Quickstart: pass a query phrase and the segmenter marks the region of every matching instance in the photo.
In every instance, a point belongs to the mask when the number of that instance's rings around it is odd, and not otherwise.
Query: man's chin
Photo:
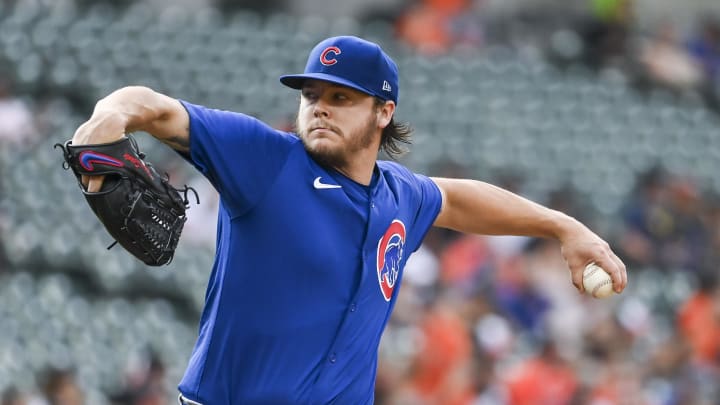
[[[335,167],[339,167],[344,165],[346,161],[346,157],[336,149],[320,144],[316,143],[308,145],[306,142],[305,148],[308,153],[315,161],[324,166]]]

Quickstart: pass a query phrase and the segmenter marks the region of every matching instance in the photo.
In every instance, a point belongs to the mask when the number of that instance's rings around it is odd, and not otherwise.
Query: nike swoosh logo
[[[87,150],[80,153],[78,157],[80,164],[85,170],[90,171],[95,171],[95,165],[101,165],[117,167],[122,167],[124,166],[123,162],[110,156],[100,153],[89,150]]]
[[[314,188],[319,189],[331,189],[340,188],[343,186],[332,184],[326,184],[321,182],[321,177],[317,177],[314,181],[313,184]]]

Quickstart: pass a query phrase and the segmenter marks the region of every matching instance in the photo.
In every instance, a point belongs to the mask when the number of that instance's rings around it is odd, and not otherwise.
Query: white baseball
[[[593,263],[591,263],[585,267],[583,274],[583,286],[586,292],[596,298],[606,298],[614,293],[612,284],[612,280],[609,274],[600,267]]]

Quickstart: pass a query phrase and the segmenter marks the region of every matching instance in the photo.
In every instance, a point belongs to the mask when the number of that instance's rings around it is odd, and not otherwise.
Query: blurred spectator
[[[422,53],[429,54],[438,54],[446,52],[450,46],[451,40],[450,34],[448,28],[449,23],[448,17],[438,14],[428,5],[422,2],[418,2],[401,15],[396,24],[396,29],[398,38],[415,49]]]
[[[678,312],[677,319],[678,329],[688,343],[692,357],[695,361],[706,364],[715,364],[716,367],[720,367],[720,289],[717,278],[714,272],[702,273],[699,282],[698,290],[682,305]]]
[[[526,265],[525,257],[518,256],[498,261],[493,291],[494,300],[499,310],[524,331],[528,332],[535,336],[541,336],[545,334],[543,319],[545,314],[549,307],[549,302],[546,297],[541,294],[534,283]]]
[[[63,369],[49,368],[44,374],[42,378],[42,397],[33,399],[29,405],[84,405],[84,396],[80,388],[75,380],[74,372],[70,369]]]
[[[507,394],[497,376],[495,369],[495,360],[479,355],[474,360],[471,367],[471,383],[472,389],[475,393],[475,397],[471,405],[494,405],[507,404]]]
[[[455,240],[449,243],[443,250],[440,257],[440,269],[441,273],[440,277],[443,285],[452,286],[459,290],[465,289],[468,290],[482,283],[480,279],[488,280],[490,268],[490,251],[485,237],[476,235],[461,235]]]
[[[184,227],[183,240],[194,245],[203,247],[209,250],[214,250],[215,244],[217,221],[219,198],[218,193],[212,185],[202,177],[194,173],[188,180],[183,179],[189,186],[194,188],[201,199],[199,205],[194,205],[193,197],[189,196],[192,202],[192,209],[187,211],[187,220]]]
[[[463,314],[466,324],[472,327],[474,341],[476,349],[476,360],[482,358],[490,362],[501,360],[511,352],[516,336],[509,321],[504,317],[497,313],[497,309],[493,307],[491,303],[480,294],[468,299],[460,310]]]
[[[697,88],[703,80],[703,73],[701,68],[682,46],[681,40],[676,28],[671,21],[664,21],[652,36],[644,41],[641,46],[639,60],[647,77],[653,84],[669,88],[676,91],[683,91]]]
[[[584,338],[584,356],[580,357],[581,361],[597,362],[612,371],[612,374],[617,374],[618,366],[632,357],[634,346],[639,339],[620,323],[615,315],[595,300],[595,306],[589,305],[586,310],[587,322]],[[592,386],[601,383],[601,378],[589,380]]]
[[[708,231],[708,245],[703,253],[704,259],[701,272],[716,272],[720,261],[720,198],[716,195],[706,195],[703,200],[705,205],[703,212],[705,229]]]
[[[669,209],[673,224],[672,233],[661,248],[661,257],[664,263],[668,267],[680,270],[687,270],[695,272],[700,271],[703,264],[703,253],[710,244],[710,236],[702,221],[702,217],[704,209],[700,196],[699,190],[692,179],[677,176],[668,183]]]
[[[164,381],[166,372],[164,363],[162,361],[154,351],[149,351],[146,356],[129,368],[126,378],[126,386],[124,390],[112,396],[111,400],[113,404],[122,405],[162,405],[166,402],[168,395],[164,386]]]
[[[517,366],[510,371],[505,382],[509,398],[508,405],[570,405],[579,387],[578,377],[572,367],[558,355],[555,345],[552,341],[546,341],[538,355],[527,360]]]
[[[715,18],[707,17],[700,24],[699,32],[695,33],[687,43],[687,48],[690,54],[702,67],[707,78],[712,82],[720,80],[720,22]]]
[[[400,16],[396,22],[396,33],[399,39],[422,53],[433,55],[443,53],[454,47],[467,46],[478,48],[484,44],[484,28],[476,11],[477,4],[468,0],[419,0],[409,6]]]
[[[581,205],[580,197],[575,189],[569,184],[565,184],[549,192],[547,205],[552,208],[565,213],[583,222],[588,221],[587,215],[588,210]]]
[[[589,320],[583,302],[584,297],[577,292],[570,283],[570,273],[556,243],[545,239],[535,239],[525,252],[527,256],[526,268],[527,276],[537,293],[543,300],[546,310],[543,314],[541,332],[558,343],[558,350],[565,356],[576,356],[585,343],[583,339],[586,325]]]
[[[10,386],[3,391],[0,405],[27,405],[27,400],[25,396],[16,388],[14,386]]]
[[[430,310],[421,322],[419,327],[422,334],[421,346],[411,365],[410,374],[410,385],[414,394],[419,400],[418,404],[433,405],[455,405],[468,404],[473,396],[471,376],[472,342],[468,329],[456,309],[456,305],[446,297],[441,297]]]
[[[703,17],[698,30],[687,42],[687,49],[696,62],[700,65],[705,75],[706,85],[701,87],[701,91],[710,107],[720,111],[720,21],[715,17]]]
[[[591,377],[592,381],[585,387],[584,402],[578,402],[583,404],[594,405],[612,404],[615,405],[651,405],[652,402],[645,401],[642,394],[643,390],[643,376],[642,369],[637,364],[626,358],[616,357],[608,358],[597,364]]]
[[[673,333],[655,349],[651,355],[646,378],[653,383],[655,388],[651,394],[652,403],[670,404],[705,405],[716,404],[720,394],[717,384],[720,376],[716,367],[710,368],[705,364],[693,362],[691,350],[683,337]]]
[[[591,0],[592,13],[588,19],[582,22],[579,31],[584,43],[584,63],[594,68],[601,68],[609,66],[619,67],[625,70],[629,48],[629,41],[631,37],[632,24],[634,23],[634,5],[633,0]]]
[[[665,191],[664,187],[666,174],[658,168],[654,168],[639,177],[636,188],[629,197],[627,202],[621,213],[625,228],[619,242],[621,251],[628,267],[638,266],[643,267],[658,265],[657,260],[658,254],[657,250],[661,240],[670,230],[672,219],[665,205]]]
[[[15,96],[12,92],[11,83],[4,78],[0,77],[0,147],[5,143],[11,145],[15,148],[20,147],[28,147],[33,144],[37,136],[33,116],[30,109],[25,102]]]
[[[410,284],[418,288],[427,289],[432,288],[437,283],[439,274],[439,262],[437,257],[433,251],[424,243],[407,261],[403,274],[403,281],[404,285]]]

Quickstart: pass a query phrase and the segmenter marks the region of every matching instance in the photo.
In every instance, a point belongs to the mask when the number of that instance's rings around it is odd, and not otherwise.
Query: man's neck
[[[375,158],[371,159],[366,159],[362,162],[358,162],[352,165],[348,165],[341,167],[332,167],[337,171],[352,180],[364,186],[369,186],[371,182],[376,162]]]
[[[367,148],[357,151],[346,164],[340,167],[332,167],[337,171],[352,180],[364,186],[369,186],[372,180],[373,174],[376,164],[379,151],[379,144],[375,144]]]

